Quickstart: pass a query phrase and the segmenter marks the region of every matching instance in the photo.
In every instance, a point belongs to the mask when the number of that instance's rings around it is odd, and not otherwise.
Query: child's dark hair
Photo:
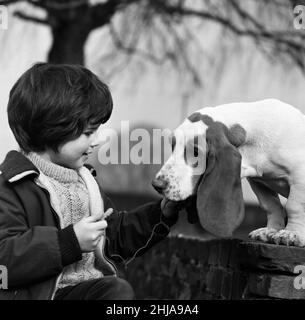
[[[106,122],[109,118],[112,112],[113,103],[111,94],[106,84],[99,80],[97,76],[87,69],[78,65],[56,65],[45,63],[37,63],[23,74],[15,84],[11,90],[7,109],[9,125],[21,149],[26,152],[35,151],[37,152],[44,151],[49,148],[57,152],[60,144],[74,139],[80,136],[88,125],[95,126]]]

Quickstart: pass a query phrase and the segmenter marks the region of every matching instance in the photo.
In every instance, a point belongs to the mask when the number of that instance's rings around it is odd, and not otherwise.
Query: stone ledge
[[[291,276],[270,274],[249,274],[248,283],[248,293],[264,297],[284,299],[305,299],[305,289],[298,290],[294,288],[294,282],[295,276]]]
[[[305,299],[305,289],[298,290],[294,288],[293,283],[296,276],[293,272],[295,265],[305,265],[305,248],[299,248],[268,244],[251,241],[244,241],[237,239],[215,239],[205,241],[179,237],[169,237],[157,245],[144,255],[132,261],[125,271],[125,275],[134,288],[138,299],[246,299]]]
[[[262,243],[254,241],[244,241],[239,244],[243,256],[241,260],[241,265],[248,269],[261,270],[291,274],[294,274],[294,269],[296,265],[305,265],[305,248],[292,247],[281,245],[270,244]]]

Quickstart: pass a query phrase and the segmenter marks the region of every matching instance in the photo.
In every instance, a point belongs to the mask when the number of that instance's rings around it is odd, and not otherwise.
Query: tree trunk
[[[87,38],[91,31],[91,27],[90,16],[86,15],[86,10],[73,10],[73,12],[65,12],[64,16],[54,15],[49,15],[52,22],[51,27],[53,37],[53,41],[48,56],[48,62],[59,64],[63,63],[72,64],[78,64],[85,65],[84,53],[84,49]]]

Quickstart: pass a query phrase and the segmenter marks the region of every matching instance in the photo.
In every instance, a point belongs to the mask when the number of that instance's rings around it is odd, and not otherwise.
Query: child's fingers
[[[101,230],[105,229],[108,225],[106,220],[102,220],[95,223],[96,230]]]
[[[102,219],[104,214],[105,213],[101,212],[97,214],[95,214],[89,217],[92,222],[94,222],[98,221]]]
[[[113,212],[113,208],[109,208],[105,211],[107,212],[104,212],[103,217],[104,219],[111,215]]]
[[[106,212],[101,211],[100,213],[93,215],[89,217],[89,220],[93,222],[99,221],[99,220],[107,218],[108,216],[112,214],[113,210],[114,209],[110,208],[106,210]]]

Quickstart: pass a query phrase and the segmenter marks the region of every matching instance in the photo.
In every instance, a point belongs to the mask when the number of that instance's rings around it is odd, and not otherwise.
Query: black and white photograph
[[[215,300],[280,302],[305,299],[305,0],[0,0],[0,300],[102,300],[101,317],[113,319],[159,317],[204,318],[203,301]]]

